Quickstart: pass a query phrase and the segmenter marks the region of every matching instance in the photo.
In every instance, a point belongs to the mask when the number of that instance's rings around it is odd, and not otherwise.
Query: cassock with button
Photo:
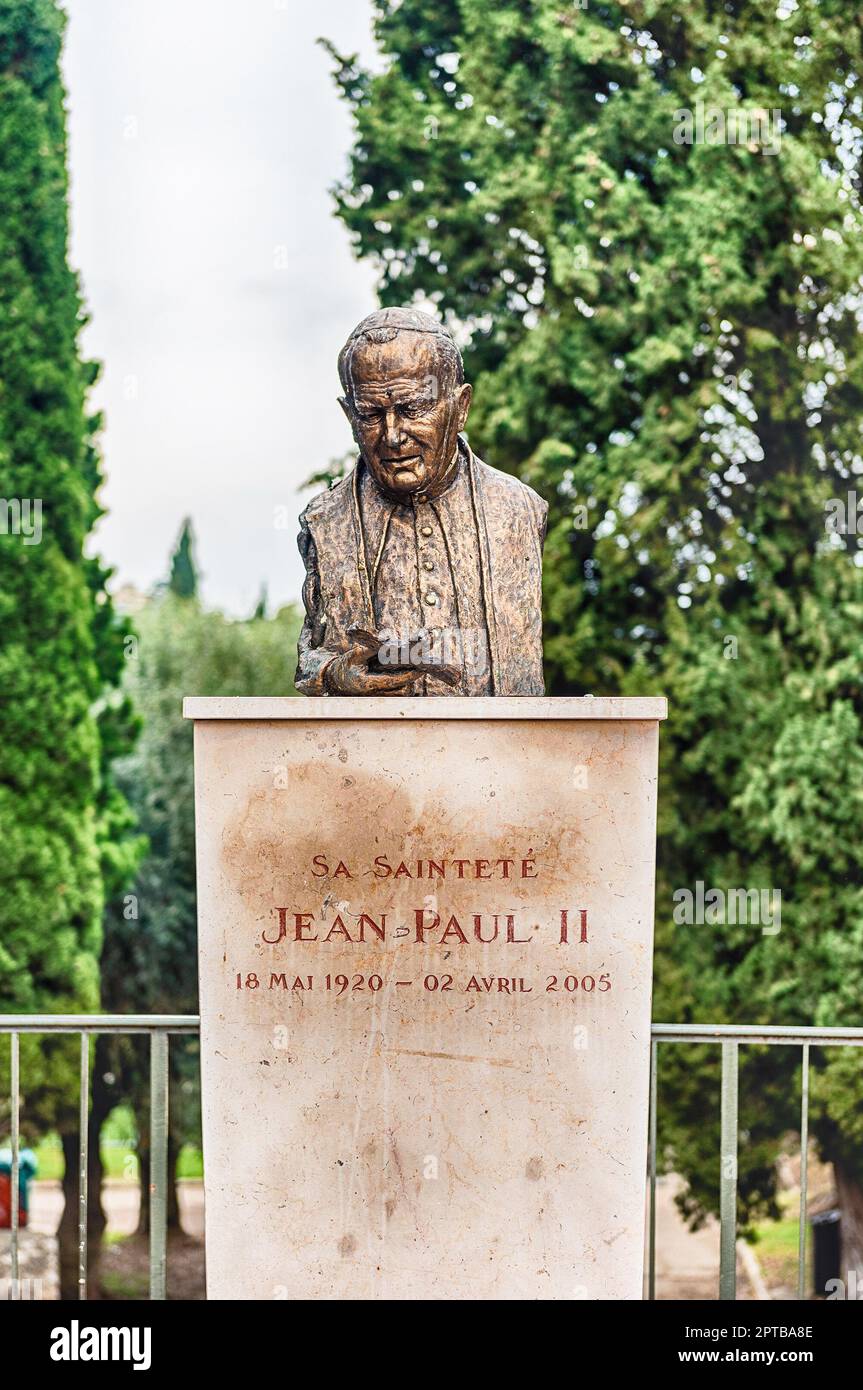
[[[326,694],[326,668],[335,657],[350,648],[349,629],[357,627],[406,639],[423,631],[455,660],[460,676],[454,686],[429,673],[417,682],[417,695],[542,695],[541,568],[548,505],[520,480],[483,464],[460,436],[458,465],[453,480],[437,497],[397,501],[382,493],[362,461],[333,489],[314,498],[302,515],[299,545],[307,569],[303,593],[306,616],[299,643],[296,687],[306,695]]]

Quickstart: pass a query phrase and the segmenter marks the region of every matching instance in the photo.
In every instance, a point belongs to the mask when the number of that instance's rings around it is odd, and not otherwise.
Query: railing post
[[[802,1049],[801,1094],[801,1147],[798,1266],[798,1298],[802,1300],[805,1296],[806,1228],[806,1217],[808,1182],[808,1140],[809,1098],[809,1043],[804,1043]]]
[[[150,1243],[150,1300],[166,1300],[167,1171],[167,1157],[169,1102],[169,1058],[167,1033],[156,1031],[151,1035],[151,1098],[149,1239]]]
[[[78,1292],[80,1300],[87,1300],[88,1251],[87,1246],[88,1166],[89,1095],[89,1034],[82,1032],[80,1036],[80,1100],[79,1123],[79,1205],[78,1238],[79,1253],[78,1268]]]
[[[736,1249],[738,1118],[738,1045],[736,1041],[724,1040],[722,1046],[721,1103],[720,1235],[720,1262],[719,1295],[721,1301],[733,1301],[736,1297]]]
[[[18,1235],[19,1231],[19,1131],[20,1092],[19,1071],[19,1036],[17,1032],[13,1032],[10,1039],[11,1047],[10,1059],[11,1067],[11,1192],[10,1196],[11,1208],[10,1216],[11,1228],[11,1291],[13,1299],[20,1297]]]
[[[656,1180],[657,1158],[656,1152],[657,1138],[657,1086],[658,1044],[652,1040],[650,1056],[649,1129],[649,1146],[648,1150],[649,1168],[649,1214],[648,1257],[648,1301],[655,1301],[656,1229]]]

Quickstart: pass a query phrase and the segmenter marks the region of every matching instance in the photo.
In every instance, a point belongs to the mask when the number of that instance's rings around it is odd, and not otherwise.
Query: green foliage
[[[76,278],[67,264],[67,188],[63,88],[58,70],[64,18],[52,0],[6,0],[0,10],[0,492],[0,841],[0,1010],[11,1012],[96,1010],[100,1001],[98,964],[105,885],[118,883],[134,864],[135,843],[127,837],[128,813],[109,776],[109,758],[125,746],[134,728],[128,707],[105,700],[121,673],[125,627],[118,621],[104,587],[109,575],[98,561],[84,556],[85,542],[100,512],[96,497],[101,475],[96,439],[100,419],[88,414],[86,396],[98,369],[78,356],[78,335],[85,318]],[[27,1124],[65,1123],[77,1108],[77,1045],[70,1039],[22,1039],[22,1076],[26,1078]],[[5,1073],[8,1044],[0,1049],[0,1069]]]
[[[859,1025],[863,1011],[863,854],[855,828],[861,788],[863,558],[855,534],[827,533],[824,503],[845,495],[863,469],[860,447],[863,359],[858,323],[863,253],[859,196],[861,31],[838,0],[800,0],[796,6],[644,0],[573,7],[551,0],[378,1],[376,31],[384,61],[374,74],[332,48],[337,82],[356,122],[350,170],[335,198],[359,255],[376,263],[382,304],[430,300],[459,333],[476,392],[470,440],[492,464],[520,474],[550,501],[545,604],[547,679],[550,693],[667,693],[672,713],[663,733],[655,1012],[658,1018]],[[716,1207],[718,1139],[716,1066],[694,1053],[662,1049],[665,1144],[691,1182],[690,1215]],[[772,1205],[772,1155],[793,1114],[794,1054],[744,1049],[741,1095],[754,1097],[740,1156],[741,1215],[749,1220]],[[696,884],[782,890],[781,932],[765,936],[758,926],[674,926],[671,893]],[[862,1081],[839,1053],[817,1062],[815,1129],[834,1159],[859,1122]],[[675,142],[683,117],[701,104],[725,112],[763,112],[771,123],[745,143]]]
[[[257,617],[245,622],[231,621],[219,612],[205,611],[196,602],[168,591],[148,604],[138,618],[138,640],[130,646],[124,688],[142,717],[142,733],[132,753],[117,764],[116,775],[150,847],[129,893],[117,893],[107,904],[102,968],[104,1008],[118,1012],[197,1013],[197,983],[193,747],[193,725],[182,717],[182,700],[186,695],[292,695],[300,617],[295,607],[282,608],[272,619]],[[118,1040],[112,1058],[116,1096],[129,1097],[134,1104],[140,1128],[145,1128],[149,1060],[146,1048]],[[180,1137],[195,1137],[198,1121],[196,1088],[186,1085],[196,1072],[196,1044],[175,1044],[172,1049],[179,1086],[175,1089],[171,1121]]]

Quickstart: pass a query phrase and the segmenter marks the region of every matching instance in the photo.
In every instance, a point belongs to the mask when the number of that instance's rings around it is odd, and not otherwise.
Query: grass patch
[[[149,1295],[149,1279],[105,1270],[102,1274],[100,1282],[105,1293],[110,1299],[140,1301],[148,1299]]]
[[[132,1113],[126,1106],[118,1106],[111,1114],[103,1127],[100,1139],[101,1157],[106,1178],[135,1183],[140,1182],[140,1167],[137,1155],[138,1142]],[[37,1179],[61,1181],[64,1173],[64,1162],[61,1140],[55,1132],[42,1137],[34,1147],[38,1163]],[[188,1179],[203,1179],[203,1156],[199,1145],[184,1144],[178,1157],[176,1177]]]
[[[176,1178],[195,1179],[203,1179],[203,1155],[200,1147],[190,1144],[185,1144],[182,1148],[178,1157]]]
[[[756,1229],[757,1239],[754,1248],[768,1286],[772,1288],[780,1286],[796,1290],[798,1274],[799,1236],[799,1194],[786,1192],[780,1195],[780,1204],[785,1213],[779,1220],[761,1223]],[[809,1239],[807,1233],[807,1282],[804,1287],[809,1288]]]
[[[64,1162],[61,1142],[57,1134],[49,1134],[40,1139],[34,1148],[38,1164],[36,1177],[41,1180],[61,1180],[64,1172]]]

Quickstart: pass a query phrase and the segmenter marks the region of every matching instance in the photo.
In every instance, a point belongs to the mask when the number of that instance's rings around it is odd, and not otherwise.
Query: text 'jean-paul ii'
[[[265,926],[260,939],[269,946],[283,942],[370,945],[395,941],[422,946],[455,946],[473,943],[526,946],[550,928],[528,918],[528,913],[506,910],[450,913],[438,907],[436,893],[422,904],[397,910],[367,910],[342,901],[334,904],[331,894],[320,911],[277,905],[271,909],[275,920]],[[421,880],[427,883],[495,881],[513,883],[542,877],[532,850],[524,855],[498,858],[424,858],[394,861],[385,855],[376,856],[371,864],[356,870],[321,853],[312,857],[310,877],[322,880],[375,880],[401,884]],[[558,944],[588,944],[588,909],[567,907],[555,912],[552,929]],[[333,904],[337,909],[331,917],[328,909]]]

